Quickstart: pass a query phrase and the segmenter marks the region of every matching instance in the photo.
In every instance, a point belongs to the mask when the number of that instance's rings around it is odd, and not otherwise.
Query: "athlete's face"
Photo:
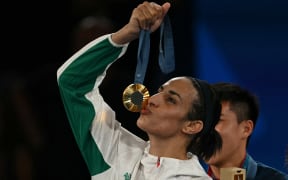
[[[215,128],[215,129],[220,135],[222,139],[222,149],[219,151],[206,162],[212,166],[222,167],[226,167],[239,166],[246,151],[246,144],[248,136],[251,134],[253,128],[253,124],[251,120],[245,120],[240,123],[238,122],[236,114],[231,110],[229,102],[222,102],[222,107],[220,119],[218,123]]]
[[[158,93],[154,95],[149,98],[147,107],[141,111],[140,117],[137,122],[138,127],[146,132],[151,135],[155,135],[159,137],[169,137],[181,132],[181,130],[187,120],[187,115],[191,108],[193,100],[197,97],[197,92],[190,80],[184,77],[178,77],[170,80],[164,84],[160,87]]]

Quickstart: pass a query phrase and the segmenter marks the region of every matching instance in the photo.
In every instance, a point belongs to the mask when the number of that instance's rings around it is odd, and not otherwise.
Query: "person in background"
[[[151,2],[143,2],[134,9],[128,23],[122,28],[114,33],[101,36],[90,42],[71,57],[57,70],[57,82],[67,116],[77,143],[91,175],[92,179],[118,180],[166,179],[183,179],[211,179],[201,165],[198,158],[210,158],[215,152],[221,148],[221,137],[215,130],[215,126],[219,120],[221,105],[212,87],[205,81],[187,76],[175,77],[160,86],[158,92],[148,99],[147,105],[143,106],[136,123],[139,128],[147,133],[150,140],[146,141],[131,133],[117,121],[115,112],[105,101],[98,88],[104,79],[108,68],[125,53],[130,42],[138,38],[141,30],[156,31],[161,24],[171,5],[167,3],[161,5]]]
[[[247,151],[247,147],[252,133],[255,128],[257,122],[259,111],[259,107],[258,98],[252,93],[236,84],[220,82],[212,85],[218,94],[222,105],[222,109],[220,119],[215,128],[217,132],[221,135],[223,143],[222,149],[210,158],[205,161],[208,165],[208,173],[212,178],[216,180],[220,178],[220,169],[222,168],[237,167],[246,169],[246,180],[288,180],[288,175],[274,168],[268,166],[260,162],[255,161],[249,154]]]

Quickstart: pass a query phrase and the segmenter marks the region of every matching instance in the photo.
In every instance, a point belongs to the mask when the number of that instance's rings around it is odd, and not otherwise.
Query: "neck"
[[[187,142],[183,141],[183,138],[164,139],[154,138],[149,137],[150,142],[150,146],[149,153],[155,156],[162,157],[166,157],[184,160],[187,159],[187,152],[186,148],[187,146]]]
[[[223,163],[213,164],[209,165],[209,175],[213,175],[216,179],[220,179],[220,169],[222,168],[226,168],[237,167],[242,168],[243,166],[244,161],[246,157],[246,151],[240,154],[234,155],[230,157],[229,157],[228,161],[222,162]]]

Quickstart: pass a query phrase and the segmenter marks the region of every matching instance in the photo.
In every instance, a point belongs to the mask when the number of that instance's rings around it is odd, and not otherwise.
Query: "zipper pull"
[[[157,169],[160,165],[160,158],[159,155],[156,163],[156,164]]]

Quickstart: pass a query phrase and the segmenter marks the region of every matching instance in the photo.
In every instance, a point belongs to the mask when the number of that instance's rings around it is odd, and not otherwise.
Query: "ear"
[[[254,126],[254,124],[252,120],[244,120],[246,121],[242,121],[243,130],[243,134],[246,138],[250,136],[252,134]]]
[[[185,121],[184,127],[183,127],[182,131],[186,134],[195,134],[199,132],[203,129],[203,122],[199,120],[195,120],[193,121]]]

